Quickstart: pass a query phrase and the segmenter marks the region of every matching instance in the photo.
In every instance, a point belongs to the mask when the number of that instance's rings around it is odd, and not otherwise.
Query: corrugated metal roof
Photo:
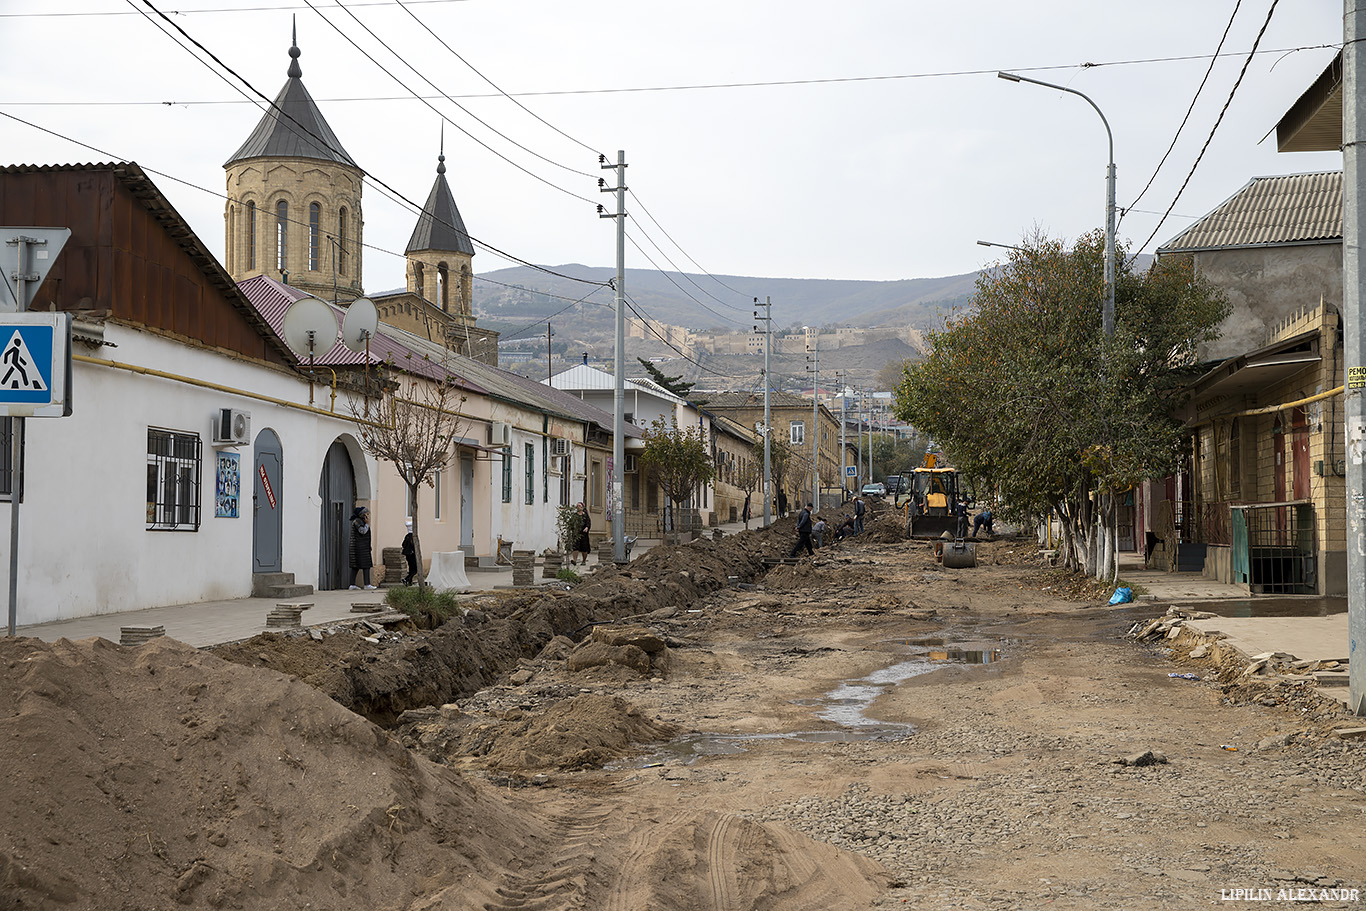
[[[1342,237],[1342,171],[1333,171],[1283,176],[1254,178],[1228,200],[1158,249],[1158,254],[1245,247],[1340,241]]]
[[[421,251],[446,251],[457,252],[472,256],[475,252],[445,177],[444,155],[440,155],[436,178],[405,252],[410,253]]]
[[[556,389],[578,391],[615,391],[615,378],[613,374],[585,364],[579,364],[552,377],[548,383]],[[645,393],[678,404],[687,404],[685,400],[647,380],[624,379],[623,388]]]
[[[460,373],[443,366],[441,357],[393,338],[394,329],[381,323],[368,348],[368,363],[372,365],[389,364],[401,371],[441,381],[450,376],[460,377]],[[285,314],[293,303],[311,295],[264,275],[258,275],[238,283],[239,288],[279,338],[283,340],[283,324]],[[361,367],[367,364],[367,351],[353,351],[340,340],[340,330],[346,309],[333,304],[327,304],[337,322],[339,339],[325,352],[314,355],[313,362],[316,366],[339,367]],[[459,384],[477,393],[488,394],[487,390],[477,384],[463,381]],[[307,358],[294,357],[302,364],[308,364]]]
[[[323,160],[360,168],[343,148],[300,79],[301,71],[297,62],[299,51],[296,45],[290,51],[292,57],[288,80],[247,140],[225,164],[225,168],[239,161],[259,157],[290,157]]]

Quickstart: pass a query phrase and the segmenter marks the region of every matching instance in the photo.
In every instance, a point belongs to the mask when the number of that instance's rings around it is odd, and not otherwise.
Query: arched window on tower
[[[338,272],[342,275],[348,274],[348,255],[349,251],[348,242],[348,210],[343,206],[339,211],[338,252]]]
[[[449,274],[447,265],[444,261],[437,264],[438,282],[438,286],[437,303],[443,312],[448,311],[449,303]]]
[[[257,224],[256,220],[257,214],[256,202],[252,201],[247,204],[247,225],[246,229],[247,241],[246,266],[248,270],[256,269]]]
[[[318,202],[310,203],[309,212],[309,241],[308,268],[313,271],[317,271],[319,267],[320,214],[320,206]]]
[[[424,297],[424,264],[418,260],[413,263],[414,275],[414,291],[419,298]]]
[[[461,269],[460,298],[460,306],[462,313],[467,315],[471,312],[472,306],[472,277],[470,268],[468,264],[462,264]]]
[[[276,207],[277,219],[277,270],[283,275],[288,272],[287,244],[288,240],[288,203],[284,200],[279,200]]]

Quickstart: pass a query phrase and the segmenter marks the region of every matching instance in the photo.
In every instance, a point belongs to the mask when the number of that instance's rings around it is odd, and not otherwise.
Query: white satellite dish
[[[338,335],[335,315],[327,304],[317,298],[307,297],[297,301],[286,311],[283,322],[283,332],[286,343],[300,357],[310,358],[326,354],[335,345]]]
[[[369,342],[374,337],[378,324],[378,312],[374,303],[369,298],[359,297],[352,301],[348,308],[342,324],[341,337],[343,342],[350,350],[358,352],[366,350]]]

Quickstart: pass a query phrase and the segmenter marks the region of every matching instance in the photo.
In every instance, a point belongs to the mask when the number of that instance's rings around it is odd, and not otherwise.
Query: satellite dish
[[[297,301],[286,311],[283,322],[283,332],[286,343],[300,357],[309,358],[328,353],[337,341],[337,325],[335,315],[326,303],[316,298],[306,297]]]
[[[378,323],[378,313],[375,305],[369,298],[359,297],[351,302],[344,318],[341,331],[342,342],[351,350],[358,352],[366,350],[369,341],[374,337]]]

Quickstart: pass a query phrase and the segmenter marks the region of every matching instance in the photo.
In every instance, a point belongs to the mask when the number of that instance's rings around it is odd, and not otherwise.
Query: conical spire
[[[301,52],[297,44],[297,25],[293,31],[287,82],[246,141],[223,167],[228,167],[240,160],[261,157],[286,157],[315,159],[343,164],[360,169],[343,148],[301,81],[302,71],[298,61]]]
[[[444,134],[438,159],[437,176],[405,252],[432,251],[455,252],[473,256],[475,252],[445,177]]]

